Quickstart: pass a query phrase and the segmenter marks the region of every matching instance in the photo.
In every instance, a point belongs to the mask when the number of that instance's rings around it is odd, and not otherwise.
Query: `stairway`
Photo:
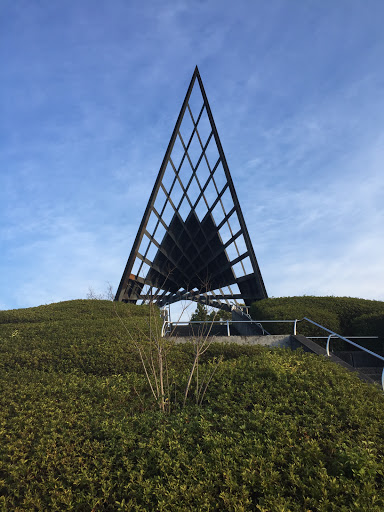
[[[347,351],[336,351],[332,352],[338,357],[360,372],[368,376],[368,377],[376,382],[381,382],[383,367],[383,365],[380,365],[380,360],[371,355],[360,350],[351,350]]]
[[[383,367],[359,367],[358,370],[369,377],[371,379],[376,382],[381,383]]]
[[[371,355],[360,350],[351,350],[347,351],[331,351],[330,355],[330,359],[334,362],[342,366],[350,371],[356,372],[362,380],[371,383],[379,383],[381,386],[381,380],[383,365],[379,366],[380,360]],[[327,357],[326,350],[318,344],[311,340],[301,335],[291,335],[292,349],[302,348],[305,351],[310,352]]]

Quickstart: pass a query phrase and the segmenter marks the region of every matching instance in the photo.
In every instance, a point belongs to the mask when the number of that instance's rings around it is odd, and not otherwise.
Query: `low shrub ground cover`
[[[302,296],[298,297],[286,297],[265,299],[252,304],[250,312],[253,319],[299,319],[306,317],[344,336],[379,336],[384,338],[384,302],[347,297],[327,297]],[[298,333],[308,336],[324,335],[324,332],[306,322],[298,324]],[[267,329],[272,334],[285,333],[289,331],[286,324],[268,324]]]
[[[98,305],[98,301],[80,301],[76,304],[62,303],[67,310],[88,307],[78,318],[75,312],[71,329],[69,317],[58,319],[52,311],[50,322],[45,317],[40,320],[0,323],[0,344],[3,357],[8,361],[0,368],[0,511],[158,511],[224,510],[239,511],[384,511],[384,398],[380,389],[363,383],[354,375],[324,359],[299,351],[212,344],[200,363],[203,368],[223,356],[201,407],[193,405],[192,396],[186,407],[181,408],[182,394],[194,354],[190,344],[177,345],[170,353],[169,371],[175,395],[175,406],[170,414],[162,414],[153,403],[137,355],[115,324],[116,333],[112,334],[114,322],[111,304]],[[139,308],[123,310],[131,330],[142,337],[145,324],[135,331],[135,323],[146,317]],[[44,347],[45,358],[36,353],[39,338]],[[120,356],[115,361],[119,370],[114,372],[112,354],[115,349]],[[32,349],[28,360],[28,336],[32,331]],[[61,322],[70,333],[60,332],[55,322]],[[107,332],[102,334],[103,315]],[[93,342],[98,346],[97,351],[90,350]],[[83,348],[72,353],[77,343]],[[60,360],[60,352],[66,361],[65,366]],[[24,354],[21,362],[17,351]]]
[[[369,335],[373,332],[380,336],[384,339],[384,312],[380,313],[372,313],[364,314],[355,318],[351,324],[353,332],[357,333],[362,336],[365,335]]]
[[[149,336],[148,307],[97,300],[77,300],[26,309],[7,311],[0,311],[0,369],[13,369],[17,367],[51,371],[72,371],[77,368],[83,372],[104,375],[136,369],[140,370],[140,363],[131,339],[127,334],[126,327],[138,341],[144,340]],[[161,330],[160,318],[155,318],[154,328]],[[124,321],[125,327],[121,322],[120,317]]]

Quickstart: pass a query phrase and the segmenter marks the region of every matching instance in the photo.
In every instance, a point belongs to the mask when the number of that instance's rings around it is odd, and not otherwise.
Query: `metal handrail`
[[[246,317],[250,320],[252,320],[252,319],[249,313],[244,312],[244,311],[241,307],[233,306],[232,307],[232,311],[234,311],[238,314],[242,314],[241,315]]]
[[[335,332],[313,321],[306,317],[302,318],[304,319],[298,320],[301,321],[305,320],[321,328],[329,333],[334,337],[338,337],[360,349],[384,361],[384,357],[377,354],[354,342],[347,338],[342,336]]]
[[[330,342],[332,338],[339,338],[369,354],[383,361],[384,363],[384,357],[374,352],[331,330],[315,322],[307,317],[303,317],[302,319],[288,320],[248,320],[244,321],[234,320],[223,320],[214,321],[210,320],[206,321],[184,321],[174,322],[164,321],[162,328],[162,336],[164,336],[166,331],[166,326],[177,325],[202,324],[227,324],[227,333],[230,337],[230,332],[229,325],[236,323],[248,323],[256,324],[264,330],[261,323],[293,323],[293,335],[297,335],[297,323],[305,320],[314,325],[329,333],[329,336],[313,336],[310,338],[320,338],[327,339],[326,348],[326,353],[329,358],[330,356]],[[358,337],[352,336],[349,338],[368,339],[378,339],[378,336],[364,336]],[[384,366],[383,368],[381,380],[383,391],[384,389]]]
[[[232,323],[256,323],[263,322],[274,323],[272,322],[281,323],[293,323],[298,321],[300,320],[246,320],[242,321],[236,320],[231,320],[227,319],[229,320],[220,320],[214,321],[210,320],[206,321],[188,321],[166,322],[168,323],[180,325],[180,324],[184,324],[199,323],[197,324],[208,323],[210,324],[215,323],[220,323],[222,324],[227,322]]]
[[[373,356],[383,361],[384,361],[384,357],[354,342],[347,338],[342,336],[327,328],[317,323],[306,317],[300,320],[301,321],[305,320],[328,332],[329,334],[327,341],[326,348],[327,356],[330,357],[329,349],[331,338],[335,338],[335,337],[339,338]],[[384,389],[384,366],[383,368],[381,380],[383,391]]]
[[[379,339],[379,336],[349,336],[348,339]],[[329,337],[327,336],[306,336],[307,338],[312,339],[326,339]]]
[[[261,324],[264,323],[294,323],[293,334],[296,335],[296,331],[298,319],[294,320],[238,320],[220,320],[214,321],[210,320],[204,321],[180,321],[174,322],[164,321],[162,327],[161,336],[164,337],[166,332],[170,332],[172,330],[171,326],[176,325],[202,324],[216,324],[227,325],[227,333],[230,337],[230,332],[229,325],[237,323],[244,323],[248,324],[251,323],[256,325],[261,328],[264,333],[266,332]],[[166,330],[167,325],[171,328]]]

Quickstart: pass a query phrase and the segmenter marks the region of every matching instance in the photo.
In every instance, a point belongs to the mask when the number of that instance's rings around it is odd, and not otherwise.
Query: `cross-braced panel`
[[[192,300],[229,310],[231,304],[241,302],[249,305],[255,300],[266,298],[267,294],[244,220],[199,72],[196,67],[155,184],[118,289],[115,300],[130,302],[154,302],[161,306],[181,300]]]

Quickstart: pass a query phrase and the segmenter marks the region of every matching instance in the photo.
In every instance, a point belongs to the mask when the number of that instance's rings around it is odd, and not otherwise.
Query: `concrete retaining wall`
[[[241,345],[261,345],[273,347],[280,347],[291,348],[291,339],[290,335],[270,335],[266,336],[229,336],[231,337],[223,336],[214,336],[209,338],[210,341],[222,343],[233,343]],[[184,337],[169,337],[176,343],[183,343],[190,342],[192,338]]]

